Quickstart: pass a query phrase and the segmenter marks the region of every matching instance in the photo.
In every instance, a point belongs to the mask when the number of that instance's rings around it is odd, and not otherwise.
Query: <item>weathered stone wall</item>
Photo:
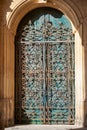
[[[14,103],[15,77],[15,69],[14,64],[15,60],[14,55],[15,47],[14,43],[16,31],[18,24],[24,15],[32,9],[37,8],[35,7],[48,6],[53,7],[59,9],[65,14],[67,15],[72,22],[74,26],[74,32],[76,35],[76,60],[75,58],[76,64],[76,106],[78,106],[78,108],[76,108],[76,124],[81,125],[87,125],[87,0],[47,0],[47,2],[43,0],[1,0],[0,3],[0,130],[4,128],[4,126],[9,126],[14,125]]]

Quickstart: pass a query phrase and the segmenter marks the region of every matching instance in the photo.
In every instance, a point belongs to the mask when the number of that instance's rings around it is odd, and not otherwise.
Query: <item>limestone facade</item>
[[[14,103],[15,79],[15,44],[14,44],[16,32],[18,25],[21,20],[26,14],[27,13],[33,9],[40,7],[50,7],[55,8],[62,11],[70,20],[72,24],[73,28],[73,32],[75,33],[75,107],[76,105],[75,112],[76,112],[75,117],[75,125],[82,126],[86,126],[87,124],[87,0],[38,0],[2,0],[4,1],[0,1],[0,129],[4,129],[4,127],[9,126],[15,125],[14,120],[14,114],[15,107]]]

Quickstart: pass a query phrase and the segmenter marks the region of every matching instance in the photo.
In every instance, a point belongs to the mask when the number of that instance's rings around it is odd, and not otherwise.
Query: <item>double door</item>
[[[75,95],[74,66],[74,43],[71,25],[65,16],[60,12],[56,10],[54,10],[50,8],[40,8],[42,9],[37,9],[29,14],[24,18],[24,22],[20,23],[20,25],[18,29],[16,43],[16,80],[15,103],[15,119],[16,123],[20,124],[20,123],[24,124],[28,123],[29,124],[74,124],[75,114]]]
[[[17,99],[18,106],[20,100],[21,107],[17,109],[20,113],[20,119],[19,119],[21,123],[40,124],[66,124],[71,122],[71,125],[74,121],[74,85],[73,78],[71,74],[72,65],[69,60],[70,52],[66,50],[70,50],[70,45],[65,45],[68,43],[56,42],[53,43],[49,42],[36,42],[38,43],[24,44],[22,46],[22,50],[23,48],[22,54],[21,52],[22,57],[22,61],[20,61],[20,64],[22,64],[22,69],[21,76],[22,80],[20,84],[20,89],[18,94],[17,92],[18,101]]]

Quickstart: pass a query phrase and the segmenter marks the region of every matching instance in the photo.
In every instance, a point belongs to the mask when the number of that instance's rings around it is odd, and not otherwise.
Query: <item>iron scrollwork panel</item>
[[[38,124],[42,124],[44,121],[44,107],[45,95],[44,97],[45,92],[43,86],[44,78],[43,61],[43,46],[42,44],[38,44],[32,43],[28,44],[22,43],[21,46],[21,50],[19,50],[19,53],[21,53],[21,62],[19,62],[19,68],[21,71],[21,78],[22,79],[18,79],[20,83],[20,80],[21,80],[21,84],[18,84],[18,88],[22,89],[17,91],[19,91],[20,98],[19,100],[17,99],[18,103],[17,101],[16,108],[18,104],[18,110],[20,110],[20,114],[21,118],[20,121],[21,123],[25,123]],[[20,107],[19,109],[19,105],[20,103]]]
[[[75,44],[66,42],[66,43],[61,42],[59,43],[55,42],[55,44],[54,45],[50,43],[48,44],[47,59],[47,86],[48,84],[47,90],[48,102],[47,100],[48,115],[47,122],[53,124],[74,124],[74,122],[75,116],[74,118],[75,112],[74,114],[75,110],[74,110],[75,105],[74,94],[75,90],[74,79],[74,58],[72,54],[73,52],[73,47],[74,45]]]

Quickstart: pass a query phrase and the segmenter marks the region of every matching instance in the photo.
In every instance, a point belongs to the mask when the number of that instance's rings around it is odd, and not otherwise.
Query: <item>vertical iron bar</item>
[[[43,105],[44,109],[44,125],[46,122],[46,49],[45,42],[43,44],[43,72],[44,70],[43,75],[43,103],[44,107]],[[42,31],[43,31],[43,34],[45,33],[44,30],[45,32],[44,28],[45,30],[45,25],[46,21],[45,16],[45,9],[44,11],[44,26],[42,27],[44,27]],[[44,42],[45,40],[45,35],[43,35],[43,37]]]
[[[44,112],[44,122],[45,124],[46,114],[45,116],[46,103],[46,76],[45,72],[46,68],[46,61],[45,63],[46,57],[46,53],[45,55],[46,51],[45,42],[43,45],[43,72],[44,70],[43,75],[43,98]]]
[[[48,103],[48,63],[47,59],[48,61],[47,57],[48,53],[47,54],[48,48],[48,43],[45,43],[45,49],[46,47],[45,51],[46,57],[45,61],[46,63],[46,67],[45,71],[46,77],[45,76],[46,80],[45,79],[46,83],[46,89],[45,87],[46,91],[46,117],[47,125],[49,121],[48,118],[49,118],[48,115],[49,115],[48,112],[48,106],[49,108]]]

